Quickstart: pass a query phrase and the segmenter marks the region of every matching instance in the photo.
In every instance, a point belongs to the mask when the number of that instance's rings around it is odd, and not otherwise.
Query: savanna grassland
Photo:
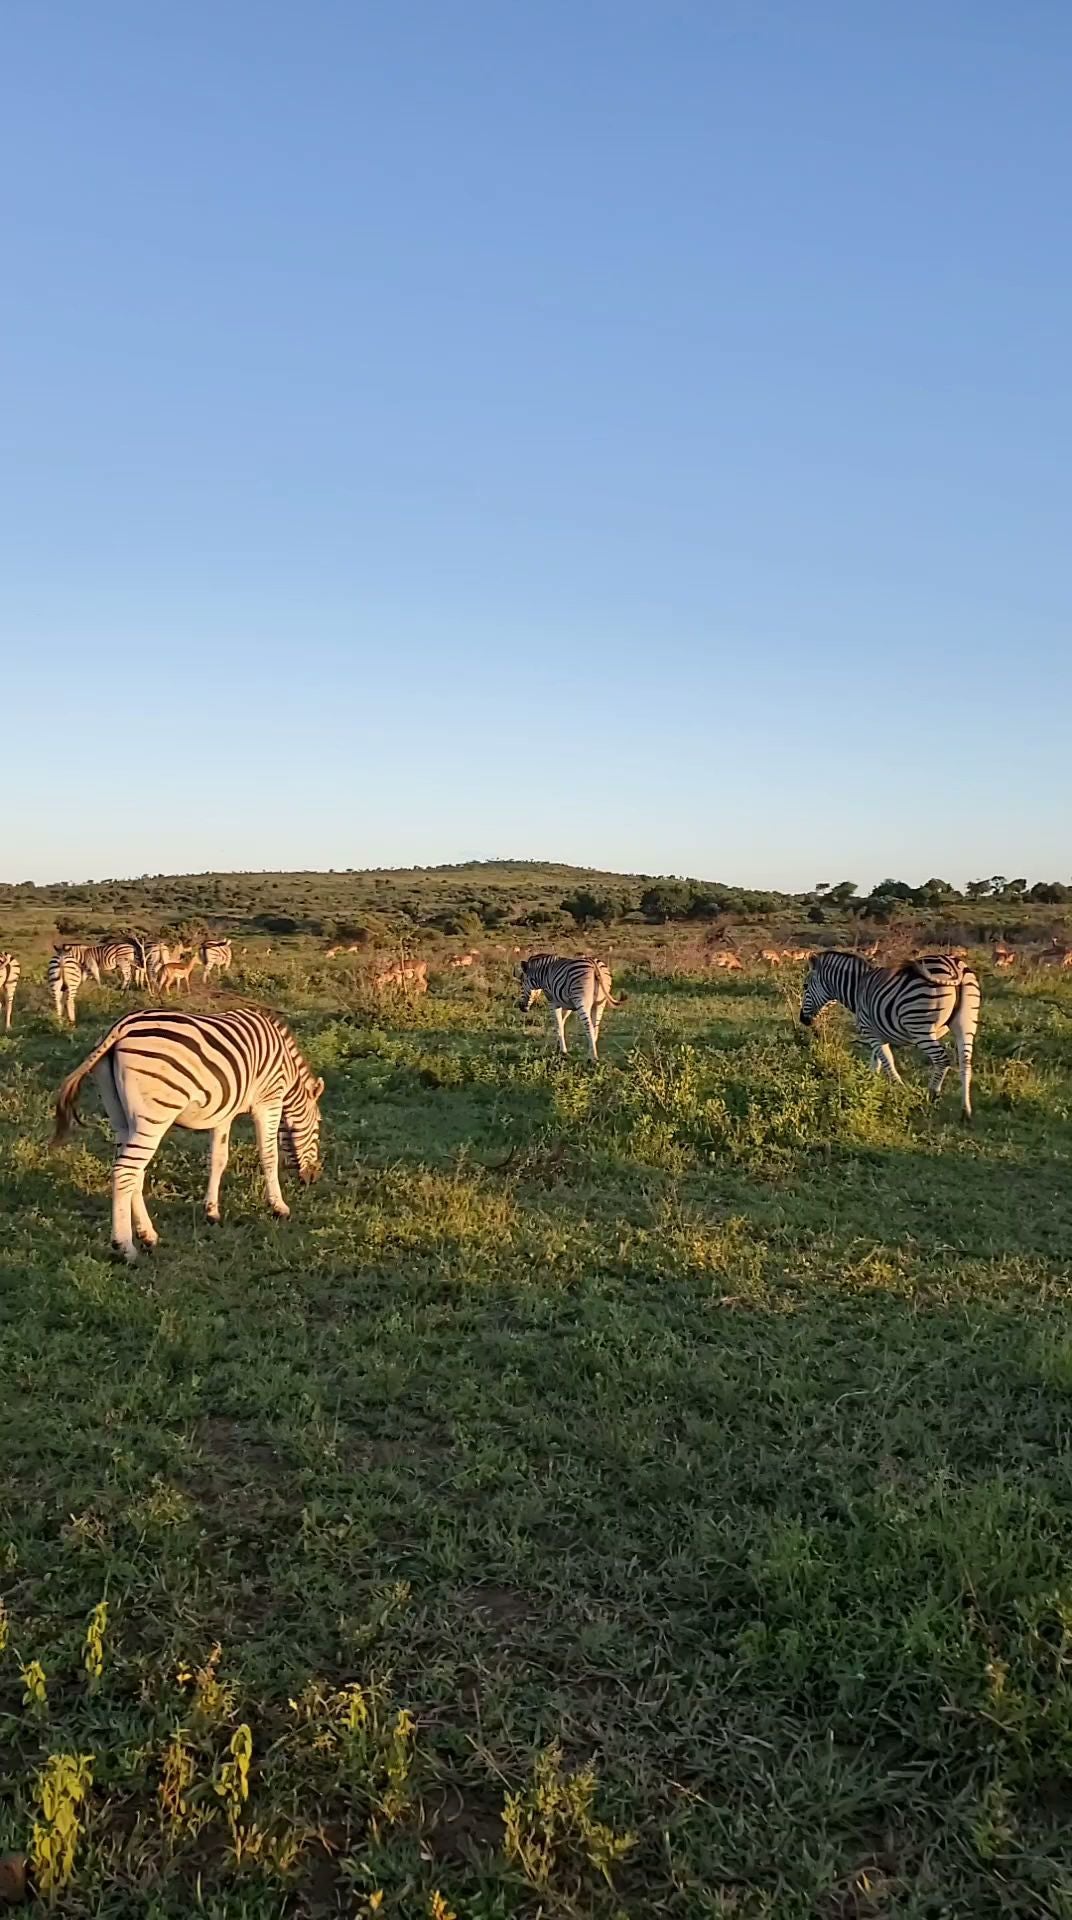
[[[325,1174],[282,1227],[266,1213],[250,1130],[238,1127],[218,1230],[204,1224],[205,1141],[169,1136],[148,1177],[161,1251],[129,1272],[108,1255],[109,1136],[92,1093],[79,1145],[48,1154],[53,1089],[132,997],[86,988],[74,1033],[51,1020],[37,955],[0,1048],[0,1639],[0,1851],[29,1856],[38,1894],[65,1916],[354,1916],[691,1917],[1072,1916],[1072,978],[985,975],[973,1130],[960,1127],[953,1087],[935,1112],[910,1061],[904,1089],[871,1078],[836,1012],[808,1039],[794,1026],[796,974],[720,976],[646,961],[640,935],[614,968],[629,1001],[606,1019],[601,1065],[555,1059],[547,1010],[520,1017],[506,951],[465,979],[440,973],[423,1001],[376,1003],[356,960],[323,961],[308,942],[247,957],[223,987],[193,992],[195,1008],[242,994],[279,1007],[323,1076]]]

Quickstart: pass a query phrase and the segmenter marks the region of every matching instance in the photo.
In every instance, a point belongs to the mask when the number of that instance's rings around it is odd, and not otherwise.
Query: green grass
[[[203,1223],[204,1140],[169,1137],[149,1176],[161,1252],[129,1272],[108,1259],[109,1142],[92,1094],[80,1146],[49,1156],[51,1092],[125,1003],[87,990],[75,1034],[58,1031],[32,978],[0,1049],[0,1576],[7,1640],[0,1658],[0,1851],[59,1857],[38,1805],[48,1756],[93,1755],[62,1915],[423,1915],[493,1916],[762,1916],[1072,1916],[1072,1315],[1072,983],[985,981],[974,1131],[959,1126],[953,1086],[935,1113],[908,1058],[903,1090],[868,1075],[836,1014],[809,1043],[774,982],[621,976],[630,1000],[606,1021],[604,1062],[555,1061],[549,1015],[519,1016],[506,972],[437,987],[416,1009],[371,1006],[355,978],[300,954],[264,961],[248,983],[284,1010],[325,1079],[325,1177],[281,1227],[268,1216],[247,1129],[223,1184],[224,1226]],[[106,1601],[99,1676],[85,1669],[86,1624]]]

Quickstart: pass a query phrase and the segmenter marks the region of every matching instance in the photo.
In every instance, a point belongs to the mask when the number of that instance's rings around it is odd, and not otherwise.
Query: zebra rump
[[[560,1050],[566,1054],[565,1023],[571,1013],[577,1013],[586,1027],[592,1060],[597,1060],[599,1027],[607,1006],[623,1005],[626,996],[613,997],[610,971],[604,963],[593,957],[572,958],[540,953],[528,957],[521,965],[519,1008],[524,1013],[528,1012],[538,994],[543,994],[553,1010]]]

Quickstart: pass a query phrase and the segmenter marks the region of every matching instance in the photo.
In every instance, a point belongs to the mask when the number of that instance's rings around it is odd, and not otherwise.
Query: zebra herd
[[[116,974],[122,988],[137,987],[167,994],[182,984],[188,988],[193,969],[200,964],[206,978],[214,971],[225,972],[232,964],[231,940],[206,940],[186,956],[181,948],[161,941],[147,942],[131,937],[110,939],[98,944],[66,942],[54,948],[48,963],[47,978],[56,1018],[75,1024],[78,991],[88,978],[101,986],[103,974]],[[21,973],[19,959],[11,952],[0,952],[0,994],[3,998],[5,1029],[10,1029],[15,996]]]
[[[82,1084],[94,1079],[117,1140],[112,1187],[113,1246],[129,1261],[136,1259],[136,1237],[152,1248],[158,1240],[144,1202],[144,1172],[170,1126],[212,1134],[206,1215],[219,1221],[219,1192],[233,1120],[247,1113],[253,1117],[270,1206],[278,1216],[287,1214],[278,1179],[278,1141],[305,1182],[317,1176],[322,1079],[314,1078],[285,1022],[273,1012],[246,1007],[196,1014],[162,1006],[126,1015],[67,1079],[57,1097],[55,1145],[70,1137]],[[982,999],[978,976],[961,956],[942,954],[913,959],[891,969],[860,953],[825,950],[810,954],[799,1019],[808,1028],[828,1002],[838,1002],[851,1012],[876,1070],[899,1081],[891,1046],[911,1043],[931,1066],[930,1091],[936,1100],[952,1063],[941,1036],[951,1034],[960,1080],[963,1119],[971,1120],[972,1051]],[[58,948],[48,963],[57,1016],[74,1020],[76,992],[84,979],[117,972],[123,984],[147,984],[165,995],[199,963],[207,974],[231,966],[230,941],[208,941],[183,961],[158,942],[146,946],[131,939]],[[591,1060],[596,1063],[601,1022],[607,1008],[618,1006],[609,969],[601,960],[536,953],[521,961],[519,1009],[526,1013],[541,996],[552,1009],[561,1055],[567,1054],[566,1022],[575,1013],[586,1030]],[[20,968],[16,956],[0,953],[0,985],[8,1028]]]

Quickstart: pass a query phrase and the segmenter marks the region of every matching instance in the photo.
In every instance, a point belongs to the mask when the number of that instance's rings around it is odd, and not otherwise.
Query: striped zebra
[[[91,977],[99,987],[101,983],[97,948],[80,946],[61,946],[53,951],[48,964],[48,984],[52,996],[56,1018],[61,1021],[65,1016],[72,1025],[76,1021],[76,994],[86,978]]]
[[[0,952],[0,994],[3,1000],[5,1030],[11,1030],[13,1005],[21,970],[18,958],[11,952]]]
[[[131,938],[124,937],[105,940],[92,949],[101,973],[118,972],[122,987],[127,990],[137,974],[141,961],[140,948]],[[87,948],[75,951],[89,952]]]
[[[95,962],[99,975],[108,972],[119,972],[122,988],[128,988],[137,971],[140,961],[139,949],[131,938],[124,937],[108,939],[94,945],[75,942],[64,942],[63,951],[80,961],[85,969],[90,970],[90,961]]]
[[[813,954],[803,991],[799,1020],[808,1027],[826,1004],[837,1000],[855,1016],[859,1036],[870,1048],[873,1067],[897,1082],[900,1078],[891,1051],[891,1042],[913,1043],[931,1064],[930,1094],[937,1101],[951,1062],[941,1036],[948,1030],[953,1034],[962,1089],[963,1120],[971,1120],[972,1053],[982,994],[977,976],[959,955],[931,955],[911,960],[896,969],[881,968],[857,953],[829,950]]]
[[[278,1137],[304,1184],[316,1179],[319,1171],[319,1103],[325,1083],[313,1077],[283,1019],[268,1011],[245,1007],[216,1015],[192,1015],[169,1009],[137,1011],[121,1019],[58,1091],[53,1146],[60,1146],[70,1135],[83,1082],[91,1075],[102,1098],[117,1141],[112,1186],[112,1245],[130,1263],[137,1258],[132,1227],[150,1249],[159,1239],[146,1210],[143,1191],[146,1169],[169,1127],[211,1132],[210,1170],[205,1205],[208,1221],[219,1223],[219,1185],[228,1161],[229,1137],[234,1119],[248,1113],[252,1116],[271,1210],[281,1218],[289,1216],[278,1179]]]
[[[519,1002],[520,1011],[527,1013],[538,995],[542,993],[553,1010],[561,1054],[567,1054],[565,1026],[570,1013],[577,1012],[586,1026],[592,1060],[597,1060],[599,1028],[606,1006],[621,1006],[625,996],[615,999],[611,990],[611,974],[605,964],[593,958],[562,958],[546,952],[527,957],[520,969],[521,992]]]
[[[161,990],[163,969],[168,963],[180,960],[182,956],[182,949],[180,945],[157,940],[143,947],[145,985],[157,992]]]
[[[213,970],[225,971],[232,966],[232,942],[228,939],[220,941],[205,941],[197,951],[203,970],[203,977],[207,978]]]

